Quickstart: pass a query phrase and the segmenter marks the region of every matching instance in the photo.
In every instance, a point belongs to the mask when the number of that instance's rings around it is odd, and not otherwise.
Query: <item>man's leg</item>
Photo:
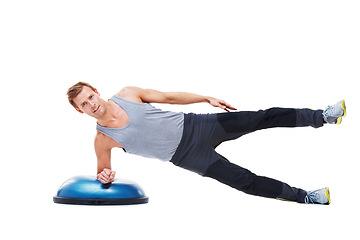
[[[304,203],[307,192],[301,189],[291,187],[287,184],[277,180],[262,176],[258,176],[246,169],[232,163],[222,156],[218,154],[218,161],[209,166],[204,176],[212,178],[218,180],[218,181],[236,189],[252,195],[270,198],[274,198],[282,200],[292,201],[300,203]]]
[[[188,114],[185,116],[183,137],[179,146],[171,161],[176,165],[204,176],[210,177],[239,190],[252,195],[298,202],[302,204],[307,196],[310,202],[318,202],[324,204],[329,197],[324,194],[326,198],[324,201],[318,201],[317,197],[320,196],[316,190],[310,195],[304,190],[292,187],[287,184],[277,180],[256,175],[246,169],[231,163],[226,159],[215,152],[214,148],[224,141],[234,139],[246,134],[257,130],[275,127],[294,127],[311,126],[316,128],[323,126],[324,122],[322,110],[297,109],[273,108],[264,111],[252,112],[235,112],[219,114],[205,115],[200,115]]]
[[[311,126],[315,128],[323,126],[324,122],[323,115],[322,117],[323,110],[298,109],[284,108],[270,108],[270,109],[253,112],[254,111],[245,111],[217,114],[217,121],[218,123],[214,132],[211,145],[215,147],[224,141],[235,139],[241,136],[258,130],[277,127],[298,127]]]

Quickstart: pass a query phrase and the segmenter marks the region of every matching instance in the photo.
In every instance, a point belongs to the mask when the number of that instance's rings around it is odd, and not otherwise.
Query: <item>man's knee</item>
[[[210,177],[219,181],[227,185],[242,191],[245,191],[251,187],[256,177],[252,172],[246,169],[234,164],[224,160],[219,160],[210,166],[209,166],[204,176]]]

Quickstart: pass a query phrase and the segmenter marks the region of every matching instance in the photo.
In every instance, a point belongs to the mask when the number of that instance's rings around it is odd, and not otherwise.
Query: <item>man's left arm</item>
[[[208,96],[204,96],[196,94],[184,92],[163,92],[151,89],[143,89],[135,87],[128,87],[130,92],[131,91],[137,95],[143,102],[163,103],[174,104],[188,104],[206,102],[210,104],[215,107],[218,107],[224,110],[228,111],[233,110],[237,110],[234,107],[222,100]]]

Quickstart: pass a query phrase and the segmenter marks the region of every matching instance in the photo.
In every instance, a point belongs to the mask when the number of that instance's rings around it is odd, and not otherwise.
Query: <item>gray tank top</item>
[[[181,140],[183,131],[184,121],[184,114],[160,110],[148,103],[143,104],[126,100],[115,95],[109,100],[111,100],[118,104],[129,115],[129,121],[127,125],[121,128],[110,128],[101,126],[97,124],[97,131],[102,133],[111,138],[123,146],[126,152],[150,158],[156,158],[165,161],[170,161],[176,150]]]

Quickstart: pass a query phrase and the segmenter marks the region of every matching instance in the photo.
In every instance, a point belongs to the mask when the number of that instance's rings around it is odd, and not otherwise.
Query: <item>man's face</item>
[[[84,113],[92,117],[98,118],[102,116],[105,113],[106,109],[106,102],[102,99],[101,99],[97,90],[93,91],[90,87],[84,86],[81,92],[73,99],[74,103],[78,106],[79,109],[77,109],[79,112]]]

